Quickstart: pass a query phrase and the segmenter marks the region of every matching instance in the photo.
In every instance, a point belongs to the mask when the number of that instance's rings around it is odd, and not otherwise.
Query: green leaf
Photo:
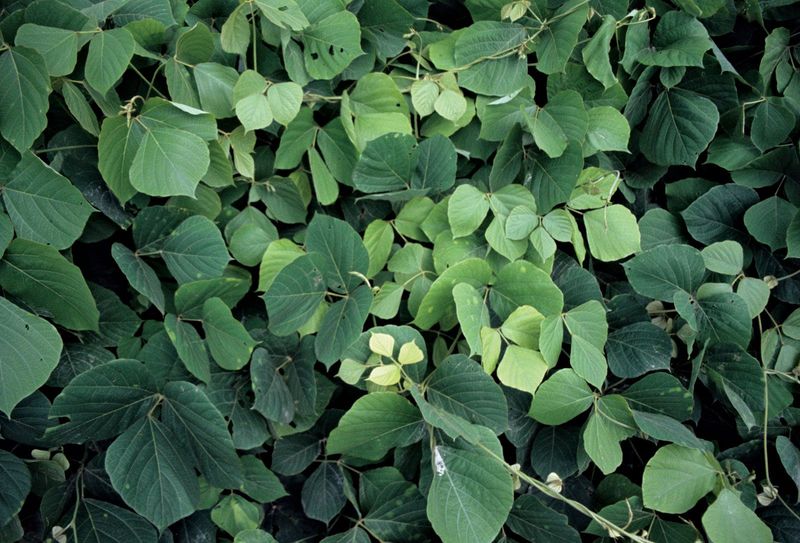
[[[147,413],[154,404],[157,387],[154,378],[143,364],[135,360],[117,360],[94,367],[74,377],[55,399],[50,412],[51,417],[68,417],[69,421],[53,429],[52,433],[69,443],[82,443],[89,440],[107,439],[119,435]]]
[[[704,248],[701,252],[706,268],[710,271],[727,275],[734,275],[740,272],[743,266],[743,250],[741,245],[735,241],[728,240],[714,243]]]
[[[584,63],[588,72],[596,79],[607,89],[615,85],[617,81],[609,60],[610,45],[616,29],[616,19],[611,15],[605,15],[600,26],[581,52]]]
[[[273,113],[266,96],[262,94],[251,94],[237,101],[235,105],[235,109],[236,115],[241,122],[243,127],[247,131],[251,131],[268,127],[273,121]]]
[[[344,478],[342,474],[342,468],[330,463],[321,463],[317,469],[307,478],[303,486],[301,497],[303,509],[309,518],[319,520],[327,524],[341,511],[346,502],[344,487]]]
[[[205,343],[192,324],[178,319],[173,314],[166,314],[164,323],[165,330],[179,357],[188,371],[199,380],[208,384],[211,380],[211,369]]]
[[[347,11],[339,11],[311,25],[303,31],[304,57],[306,69],[311,77],[318,79],[330,79],[338,75],[357,57],[363,53],[360,45],[361,37],[361,28],[355,15]]]
[[[745,347],[749,344],[752,333],[752,327],[747,304],[737,294],[721,292],[698,300],[693,306],[699,329],[698,339],[702,342],[708,339],[713,343],[721,343],[730,342]]]
[[[84,130],[96,137],[99,136],[100,130],[95,114],[83,93],[76,85],[68,81],[64,81],[61,88],[62,94],[69,110]]]
[[[233,317],[229,308],[220,298],[213,297],[207,300],[203,305],[202,316],[204,328],[209,349],[214,359],[221,368],[231,371],[239,370],[247,364],[254,348],[258,344],[249,334],[243,325]]]
[[[320,361],[328,366],[340,358],[345,351],[360,335],[369,313],[373,298],[371,289],[365,284],[348,293],[344,299],[338,301],[330,306],[322,320],[315,344],[315,352]]]
[[[239,77],[238,72],[233,68],[214,62],[205,62],[195,66],[193,71],[200,101],[203,110],[211,114],[218,119],[234,116],[233,89]]]
[[[135,253],[131,251],[123,245],[119,243],[113,243],[111,250],[112,256],[131,286],[138,292],[143,295],[153,303],[159,311],[163,313],[165,308],[165,300],[163,290],[160,282],[154,270]]]
[[[210,164],[210,154],[208,146],[200,137],[187,131],[171,128],[154,128],[146,131],[132,160],[129,173],[131,186],[140,192],[154,196],[171,196],[182,195],[194,197],[199,182],[207,172]]]
[[[726,488],[721,491],[712,505],[707,509],[702,518],[702,523],[711,543],[741,543],[759,541],[769,541],[773,536],[768,526],[749,508],[743,503],[738,495],[732,490]]]
[[[322,270],[323,259],[316,253],[299,257],[284,267],[277,275],[264,295],[264,299],[269,317],[269,326],[271,331],[278,335],[288,335],[300,328],[314,313],[324,298],[326,290],[325,280]]]
[[[490,325],[489,311],[481,294],[476,288],[467,283],[459,283],[452,290],[453,298],[456,305],[456,312],[461,330],[470,347],[470,354],[481,354],[481,340],[480,335],[482,327]]]
[[[0,522],[6,524],[20,511],[31,488],[31,475],[24,462],[9,452],[0,449],[0,472],[3,476],[4,484],[0,494]]]
[[[51,246],[59,250],[69,248],[82,233],[93,210],[81,193],[69,181],[47,165],[29,151],[23,155],[22,159],[12,173],[11,179],[3,186],[3,201],[18,236]]]
[[[244,479],[241,490],[251,498],[262,503],[269,503],[287,495],[285,490],[278,477],[267,468],[262,461],[255,456],[251,455],[247,455],[240,458],[243,467]]]
[[[556,372],[544,382],[540,386],[534,397],[530,411],[530,416],[543,424],[554,425],[559,425],[569,421],[585,411],[592,405],[594,397],[586,382],[582,379],[571,369],[563,369]]]
[[[422,439],[424,428],[420,411],[407,400],[393,392],[374,392],[358,399],[345,414],[328,437],[326,448],[327,454],[347,454],[370,460],[380,460],[390,449],[409,445]]]
[[[648,372],[659,370],[669,370],[672,350],[672,343],[667,333],[662,329],[650,323],[642,322],[628,325],[613,332],[609,335],[606,350],[610,369],[616,376],[625,378],[636,377]]]
[[[448,203],[448,219],[454,238],[467,236],[474,232],[483,222],[488,212],[490,206],[488,196],[470,184],[458,185]]]
[[[483,370],[480,365],[463,355],[452,355],[442,361],[437,369],[428,377],[426,392],[428,403],[444,411],[462,418],[470,423],[488,428],[499,435],[508,427],[508,410],[506,400],[500,387]]]
[[[155,543],[159,540],[155,528],[144,518],[124,508],[102,501],[88,498],[80,501],[80,505],[76,514],[75,535],[76,539],[91,543],[122,543],[126,542],[137,543]]]
[[[588,109],[588,124],[584,149],[585,154],[593,154],[599,151],[613,151],[628,152],[628,145],[630,134],[630,127],[625,117],[617,110],[609,106],[601,106]]]
[[[527,261],[518,261],[507,265],[501,269],[490,291],[490,298],[491,306],[501,319],[506,319],[517,308],[524,305],[531,306],[546,316],[559,314],[563,310],[564,300],[563,295],[547,273]]]
[[[0,297],[0,326],[4,331],[0,340],[0,378],[4,384],[0,393],[0,411],[10,416],[13,409],[19,402],[34,392],[46,382],[58,363],[62,347],[62,341],[54,327],[42,319],[21,309],[4,298]]]
[[[369,194],[382,192],[397,191],[409,188],[409,182],[414,166],[414,147],[416,143],[415,138],[407,134],[389,133],[378,137],[368,142],[353,171],[352,178],[353,185],[359,190]]]
[[[607,395],[598,399],[594,409],[588,419],[582,435],[584,447],[588,455],[599,469],[605,474],[610,474],[618,468],[622,462],[622,450],[619,443],[635,433],[631,413],[624,398],[618,395]]]
[[[510,475],[499,461],[487,455],[483,450],[467,445],[461,445],[457,442],[454,446],[436,444],[432,450],[433,477],[427,498],[427,515],[436,533],[444,543],[467,541],[488,543],[494,539],[508,516],[513,500],[513,487]]]
[[[744,223],[748,231],[756,240],[769,246],[773,252],[786,247],[787,233],[790,224],[797,210],[796,206],[777,196],[773,196],[764,199],[749,208],[744,215]]]
[[[568,0],[559,7],[551,18],[552,22],[548,23],[547,28],[541,35],[536,47],[537,63],[537,69],[543,73],[550,74],[563,72],[568,60],[577,44],[580,31],[586,21],[590,5],[579,0]]]
[[[693,92],[681,89],[663,90],[653,103],[641,136],[641,150],[645,157],[653,163],[665,166],[674,165],[685,165],[694,167],[699,156],[706,148],[716,133],[719,117],[718,109],[711,100]]]
[[[105,464],[112,486],[132,509],[149,520],[160,530],[193,513],[199,503],[200,495],[198,483],[190,463],[177,445],[178,440],[175,434],[165,425],[150,417],[142,417],[115,440],[107,450]]]
[[[580,146],[573,142],[568,145],[561,156],[552,159],[543,155],[532,155],[527,168],[532,173],[531,189],[535,197],[537,208],[540,213],[546,213],[557,205],[568,202],[583,167],[583,159]]]
[[[511,530],[528,541],[550,541],[562,543],[581,543],[580,534],[569,525],[567,516],[556,511],[547,506],[531,494],[524,494],[517,497],[506,523]]]
[[[672,67],[677,66],[686,66],[703,67],[702,59],[705,52],[713,46],[706,29],[697,19],[679,11],[669,11],[661,16],[653,36],[651,47],[641,50],[636,58],[640,63],[650,66]]]
[[[607,262],[619,260],[640,251],[640,237],[639,228],[634,215],[624,206],[616,204],[603,208],[590,211],[584,214],[583,218],[591,254],[599,260]]]
[[[792,443],[788,437],[779,435],[776,439],[775,446],[782,464],[787,473],[799,489],[800,487],[800,450]]]
[[[705,244],[731,239],[744,243],[749,243],[749,237],[741,226],[742,217],[747,209],[759,201],[755,191],[750,188],[732,184],[713,187],[696,199],[680,213],[683,218],[689,232],[693,238]]]
[[[225,243],[219,230],[214,223],[204,216],[196,215],[185,220],[170,234],[161,250],[161,254],[170,272],[179,283],[186,283],[201,279],[220,277],[230,259]]]
[[[661,447],[649,461],[645,467],[642,484],[642,493],[644,506],[660,512],[679,514],[688,511],[704,496],[712,491],[722,473],[718,463],[704,451],[672,444]]]
[[[132,186],[130,176],[131,166],[136,155],[145,132],[142,126],[135,122],[130,122],[123,116],[108,117],[103,121],[100,132],[98,144],[98,167],[107,185],[122,204],[127,201],[136,194],[137,190]]]
[[[452,293],[453,287],[459,283],[467,283],[476,288],[487,284],[491,275],[491,269],[484,259],[468,258],[449,267],[436,279],[422,299],[414,321],[415,325],[422,329],[429,329],[444,317],[457,315]]]
[[[701,285],[705,276],[705,264],[701,253],[692,247],[685,245],[661,245],[640,254],[623,265],[628,280],[636,292],[644,296],[665,301],[672,301],[675,294],[680,291],[692,293]]]
[[[166,384],[163,391],[165,398],[162,410],[162,419],[165,427],[172,431],[185,446],[195,460],[198,469],[211,485],[222,488],[237,488],[242,484],[243,476],[240,462],[235,450],[225,419],[200,388],[190,383],[177,381]]]
[[[124,28],[116,28],[96,33],[90,42],[86,62],[85,75],[87,83],[103,95],[115,85],[125,72],[132,58],[136,44],[135,40],[128,30]]]
[[[16,45],[26,47],[37,51],[45,61],[50,76],[56,77],[70,74],[74,69],[77,61],[78,43],[78,34],[74,31],[35,24],[27,23],[18,28],[14,40]]]
[[[26,152],[47,126],[48,99],[51,89],[46,63],[40,54],[32,49],[19,47],[8,49],[0,55],[0,134],[20,152]]]
[[[255,4],[267,19],[276,25],[282,28],[287,28],[294,31],[301,31],[306,28],[310,23],[303,12],[294,0],[256,0]]]
[[[72,330],[97,330],[99,325],[99,311],[79,268],[68,261],[60,254],[54,248],[18,238],[10,244],[0,265],[0,284],[6,291],[23,300],[32,308],[43,311],[57,323]]]
[[[328,286],[334,290],[341,293],[351,291],[360,285],[362,281],[356,274],[364,275],[368,272],[369,260],[369,255],[359,235],[347,222],[322,214],[316,214],[314,218],[309,225],[306,235],[306,248],[311,253],[317,253],[322,257],[320,264]]]
[[[697,438],[691,430],[674,419],[665,415],[653,413],[647,413],[639,411],[632,411],[633,418],[639,428],[647,435],[657,440],[671,442],[684,447],[693,448],[702,450],[705,448],[703,442]]]
[[[751,127],[751,138],[753,142],[762,152],[778,145],[784,141],[793,130],[796,119],[795,113],[785,105],[785,99],[773,98],[769,98],[757,106]]]

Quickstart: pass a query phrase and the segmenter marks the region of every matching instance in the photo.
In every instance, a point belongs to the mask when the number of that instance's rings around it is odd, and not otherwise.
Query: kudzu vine
[[[639,543],[786,543],[800,540],[800,450],[797,445],[800,338],[800,159],[798,149],[800,7],[792,0],[108,0],[11,0],[0,10],[0,542],[398,542],[631,541]]]

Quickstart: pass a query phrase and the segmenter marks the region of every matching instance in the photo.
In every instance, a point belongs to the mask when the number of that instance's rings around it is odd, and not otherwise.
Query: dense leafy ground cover
[[[800,542],[798,407],[800,339],[800,165],[795,129],[800,108],[800,10],[794,0],[463,0],[103,0],[3,1],[0,28],[0,541],[189,542],[572,542],[618,539],[662,543]]]

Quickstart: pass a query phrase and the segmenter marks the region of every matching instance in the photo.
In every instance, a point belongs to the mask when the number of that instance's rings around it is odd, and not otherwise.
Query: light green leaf
[[[99,312],[93,297],[79,268],[68,261],[54,248],[18,238],[10,244],[0,265],[0,284],[6,291],[23,300],[32,308],[41,310],[59,324],[73,330],[98,330],[99,322]]]
[[[286,126],[298,115],[303,99],[303,90],[301,86],[293,82],[272,84],[267,91],[267,99],[273,115],[276,121],[285,126]]]
[[[535,394],[536,389],[542,381],[548,369],[548,365],[538,351],[514,345],[508,345],[497,369],[497,376],[501,383],[509,387]]]
[[[320,155],[314,147],[308,149],[308,155],[315,195],[320,203],[324,205],[328,205],[332,204],[337,200],[339,193],[339,188],[338,184]]]
[[[18,236],[51,246],[60,250],[70,247],[82,233],[93,210],[81,193],[69,181],[47,165],[31,152],[27,152],[12,173],[11,178],[3,187],[3,201]]]
[[[55,328],[44,320],[23,310],[0,296],[0,326],[4,331],[0,338],[0,380],[4,383],[0,393],[0,411],[9,416],[16,405],[22,400],[34,392],[46,382],[58,363],[62,347],[62,341]]]
[[[448,218],[454,238],[470,235],[481,225],[488,212],[490,205],[487,195],[471,185],[465,184],[456,188],[448,203]]]
[[[133,55],[136,43],[132,35],[124,28],[116,28],[97,33],[90,42],[86,61],[85,74],[87,83],[103,95],[115,85],[125,72]]]
[[[433,283],[423,298],[417,312],[414,324],[422,329],[429,329],[441,319],[449,315],[455,316],[456,310],[452,292],[454,286],[460,283],[467,283],[477,288],[487,284],[491,275],[491,269],[484,259],[468,258],[451,266],[440,275]]]
[[[112,485],[126,503],[135,511],[149,520],[160,530],[193,513],[199,503],[200,493],[197,479],[185,454],[179,449],[177,436],[165,425],[150,417],[143,417],[129,428],[111,444],[106,453],[105,464]]]
[[[144,129],[138,122],[128,122],[125,116],[108,117],[103,121],[100,132],[98,144],[98,168],[108,186],[121,203],[125,203],[138,192],[131,184],[130,175],[131,167],[145,133]]]
[[[584,380],[577,375],[572,369],[563,369],[556,372],[540,385],[534,397],[530,410],[530,416],[541,423],[551,425],[560,425],[571,420],[585,411],[593,404],[594,396]]]
[[[254,503],[239,495],[230,495],[223,498],[213,508],[210,515],[213,522],[225,532],[231,535],[237,534],[243,531],[257,529],[261,524],[264,513],[262,507]]]
[[[291,262],[304,255],[304,251],[290,240],[286,239],[279,239],[270,243],[263,255],[261,264],[259,270],[259,276],[258,291],[267,291],[275,278],[280,271]]]
[[[234,68],[214,62],[204,62],[196,65],[193,71],[200,101],[203,110],[211,114],[218,119],[234,116],[233,89],[239,77],[239,73]]]
[[[727,240],[714,243],[704,248],[701,252],[706,268],[710,271],[727,275],[734,275],[738,273],[742,270],[743,262],[743,250],[741,245],[735,241]]]
[[[245,130],[249,131],[266,128],[273,122],[273,113],[266,96],[262,94],[252,94],[237,101],[235,105],[236,116],[241,122]]]
[[[698,500],[713,490],[718,478],[722,475],[719,465],[707,452],[674,444],[661,447],[645,466],[642,484],[643,501],[645,506],[661,512],[678,514],[686,512],[694,506]]]
[[[635,216],[624,206],[616,204],[601,209],[591,210],[584,214],[583,218],[591,254],[599,260],[606,262],[620,260],[640,250],[640,235]]]

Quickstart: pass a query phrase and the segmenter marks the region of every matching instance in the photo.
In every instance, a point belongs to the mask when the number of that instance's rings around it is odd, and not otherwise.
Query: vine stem
[[[478,443],[477,445],[491,457],[500,463],[513,475],[518,477],[544,494],[552,498],[562,502],[595,521],[599,524],[611,534],[623,536],[636,543],[654,543],[651,540],[628,531],[588,508],[584,504],[566,497],[552,489],[547,484],[528,475],[519,469],[510,465],[501,457],[497,455],[485,445]]]

